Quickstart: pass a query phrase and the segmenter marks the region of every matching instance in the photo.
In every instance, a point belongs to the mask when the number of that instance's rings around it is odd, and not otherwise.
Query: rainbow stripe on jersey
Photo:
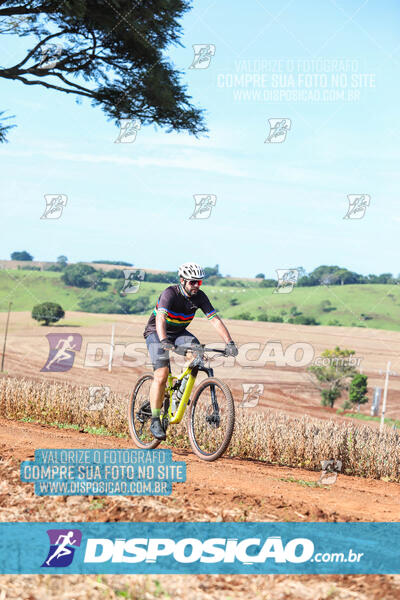
[[[216,314],[216,310],[211,311],[210,313],[206,313],[206,316],[209,320],[213,318]]]
[[[154,316],[159,312],[164,313],[167,323],[173,326],[182,327],[186,327],[190,324],[196,314],[194,313],[187,314],[183,313],[177,313],[160,306],[158,301],[154,310],[153,311]],[[206,313],[206,317],[210,320],[216,315],[216,310],[214,310],[209,313]]]
[[[160,307],[157,301],[156,308],[152,311],[155,316],[158,312],[165,313],[166,322],[171,325],[180,327],[184,326],[184,327],[188,326],[193,319],[196,313],[187,314],[181,313],[176,313],[161,306]]]

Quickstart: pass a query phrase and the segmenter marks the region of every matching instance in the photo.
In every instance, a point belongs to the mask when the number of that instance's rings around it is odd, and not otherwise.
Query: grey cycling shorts
[[[167,366],[169,366],[169,351],[162,348],[157,332],[156,334],[155,332],[148,335],[146,339],[146,343],[154,370]],[[178,354],[184,354],[185,350],[191,346],[200,344],[199,340],[192,334],[187,332],[173,336],[169,335],[168,340],[176,346],[178,347]]]

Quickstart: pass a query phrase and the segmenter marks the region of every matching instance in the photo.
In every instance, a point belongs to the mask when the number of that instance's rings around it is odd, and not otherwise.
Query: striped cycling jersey
[[[165,314],[167,335],[175,335],[185,330],[194,318],[196,311],[200,308],[209,320],[216,316],[216,311],[211,304],[206,294],[200,290],[193,296],[189,299],[184,293],[180,284],[170,286],[163,291],[159,297],[156,306],[151,315],[146,326],[144,333],[145,338],[151,333],[156,332],[156,326],[155,319],[157,312]]]

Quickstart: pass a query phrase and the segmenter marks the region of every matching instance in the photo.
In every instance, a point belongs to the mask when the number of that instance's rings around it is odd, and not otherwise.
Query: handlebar
[[[201,344],[199,345],[195,345],[185,346],[183,345],[174,347],[173,351],[178,354],[187,353],[185,352],[190,351],[202,357],[205,352],[214,352],[222,354],[226,356],[226,349],[209,348],[211,347],[206,348],[205,344]]]

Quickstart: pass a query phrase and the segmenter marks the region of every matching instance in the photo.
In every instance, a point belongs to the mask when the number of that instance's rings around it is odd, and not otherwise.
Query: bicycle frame
[[[170,424],[176,424],[180,423],[185,413],[196,378],[199,371],[204,371],[210,377],[214,377],[214,370],[210,367],[206,367],[200,358],[196,357],[179,376],[172,375],[170,368],[167,383],[167,387],[169,394],[169,398],[168,419]],[[175,413],[172,412],[172,397],[175,390],[173,382],[174,379],[180,382],[188,374],[188,380],[186,384],[185,389]],[[222,350],[216,350],[220,352]]]
[[[168,390],[170,397],[170,401],[168,410],[169,424],[176,424],[180,423],[184,415],[196,378],[197,374],[193,375],[192,370],[189,365],[181,375],[177,377],[173,376],[170,371],[168,378]],[[173,388],[173,380],[175,379],[180,382],[186,375],[189,375],[188,380],[186,384],[184,392],[181,398],[177,409],[175,413],[172,412],[172,397],[175,390]]]

